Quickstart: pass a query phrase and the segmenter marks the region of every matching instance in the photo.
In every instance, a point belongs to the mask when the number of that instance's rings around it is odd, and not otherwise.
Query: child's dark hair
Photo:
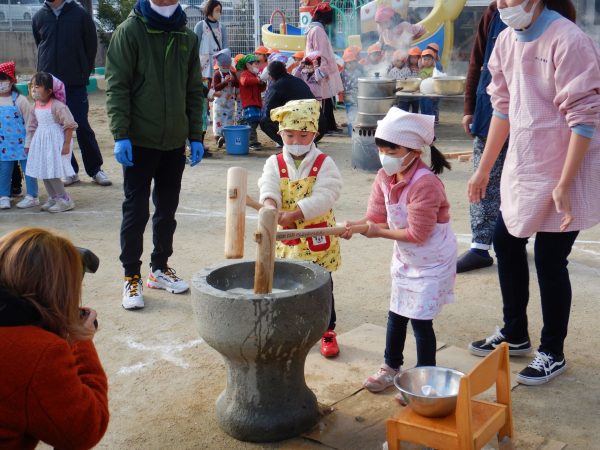
[[[334,10],[323,12],[325,11],[316,11],[312,19],[313,22],[319,22],[324,25],[327,25],[332,23],[334,18]]]
[[[38,72],[31,78],[30,85],[35,85],[43,87],[46,90],[53,90],[53,79],[52,75],[46,72]]]
[[[451,170],[451,165],[446,159],[442,152],[441,152],[433,145],[430,146],[431,152],[431,163],[430,168],[434,174],[441,174],[444,170],[444,168]],[[376,146],[381,147],[393,149],[400,148],[403,146],[388,141],[380,138],[375,138],[375,142]],[[406,149],[410,151],[415,151],[414,149],[410,149]]]
[[[9,81],[13,82],[11,90],[11,92],[15,92],[18,94],[19,94],[18,90],[16,88],[16,82],[8,75],[6,73],[0,72],[0,81]]]

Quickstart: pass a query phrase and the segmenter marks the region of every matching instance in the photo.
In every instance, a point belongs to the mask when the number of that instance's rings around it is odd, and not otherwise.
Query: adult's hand
[[[122,139],[115,141],[114,154],[117,161],[124,166],[131,167],[133,166],[132,153],[132,144],[130,139]]]
[[[468,136],[472,137],[473,135],[472,136],[470,125],[472,124],[473,120],[473,115],[464,115],[462,121],[462,125],[465,132]]]
[[[468,183],[468,198],[471,203],[478,203],[486,197],[486,193],[487,187],[489,183],[489,173],[479,170],[477,170],[470,179]]]
[[[560,231],[562,232],[566,231],[566,230],[572,222],[573,220],[568,189],[560,186],[558,186],[553,189],[552,196],[554,202],[557,213],[564,213],[562,220],[561,218]]]
[[[190,142],[191,154],[191,167],[193,167],[200,163],[203,157],[204,153],[204,148],[202,143],[198,141],[192,141]]]
[[[92,340],[97,330],[96,326],[95,321],[97,317],[97,312],[90,308],[85,307],[81,309],[83,316],[83,325],[88,333],[90,341]]]

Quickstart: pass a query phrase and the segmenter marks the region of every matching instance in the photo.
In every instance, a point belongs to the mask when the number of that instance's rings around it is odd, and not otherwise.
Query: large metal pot
[[[382,98],[365,97],[357,96],[358,104],[358,111],[362,113],[369,114],[381,114],[385,115],[393,105],[396,97],[380,97]]]
[[[356,125],[362,127],[377,127],[377,121],[382,120],[385,116],[385,114],[371,114],[367,113],[357,112],[356,121]]]
[[[434,77],[433,82],[434,92],[439,95],[459,95],[464,94],[465,90],[466,81],[466,77],[460,76],[448,76],[446,77]]]
[[[396,88],[402,92],[415,92],[419,90],[422,79],[418,78],[408,78],[403,80],[396,80]]]
[[[387,97],[391,97],[395,95],[396,87],[396,80],[393,79],[376,76],[374,77],[358,78],[358,96],[361,97],[378,98]]]

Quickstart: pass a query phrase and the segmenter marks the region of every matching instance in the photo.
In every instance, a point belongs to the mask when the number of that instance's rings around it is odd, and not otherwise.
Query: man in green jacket
[[[115,158],[123,165],[125,198],[122,207],[123,215],[120,234],[121,250],[120,259],[124,268],[124,283],[122,305],[127,310],[143,308],[141,269],[144,230],[149,218],[149,199],[152,180],[154,184],[152,198],[155,208],[152,223],[154,248],[151,255],[150,270],[147,286],[175,293],[185,292],[190,288],[167,263],[173,252],[173,237],[176,227],[175,215],[179,200],[182,176],[185,165],[185,139],[190,141],[192,166],[198,164],[203,157],[201,107],[203,91],[197,36],[186,28],[186,16],[176,0],[138,0],[128,18],[115,30],[108,49],[106,65],[107,93],[107,108],[111,131],[115,140]]]

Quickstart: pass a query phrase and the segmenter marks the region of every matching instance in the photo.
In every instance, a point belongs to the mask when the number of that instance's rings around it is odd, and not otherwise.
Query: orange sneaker
[[[320,350],[321,354],[325,357],[333,357],[339,355],[339,347],[337,343],[336,337],[336,333],[332,330],[327,330],[324,334],[321,341],[321,346]]]

